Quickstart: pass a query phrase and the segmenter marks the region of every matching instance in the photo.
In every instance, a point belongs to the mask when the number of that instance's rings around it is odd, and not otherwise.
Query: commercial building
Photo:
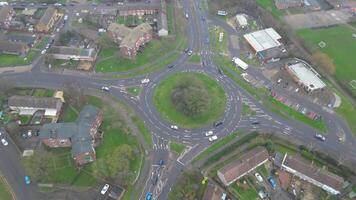
[[[273,0],[275,1],[275,5],[277,9],[282,9],[293,8],[302,7],[303,5],[303,1],[305,0]]]
[[[134,59],[136,56],[139,49],[152,39],[152,27],[147,23],[143,23],[132,29],[128,28],[125,26],[120,24],[112,23],[111,23],[108,28],[108,33],[111,38],[116,42],[120,42],[120,55],[125,58],[130,59]]]
[[[217,174],[219,178],[225,186],[227,186],[246,175],[247,174],[261,165],[268,161],[268,157],[269,157],[268,153],[266,149],[262,147],[258,147],[249,151],[243,155],[237,160],[218,170]]]
[[[42,126],[39,132],[39,137],[43,143],[52,148],[67,147],[71,147],[71,154],[73,158],[78,165],[83,165],[92,162],[96,160],[96,153],[94,148],[96,139],[102,137],[98,129],[102,122],[102,112],[98,108],[88,105],[81,110],[75,122],[71,123],[60,123],[46,124]]]
[[[302,159],[302,158],[285,154],[282,163],[281,168],[291,173],[296,176],[313,184],[334,195],[340,194],[343,187],[344,182],[343,178],[338,176],[323,169],[318,168]]]
[[[63,104],[62,102],[59,98],[49,97],[44,97],[22,96],[13,96],[8,99],[8,105],[10,109],[19,113],[19,115],[32,115],[36,112],[39,111],[43,111],[45,116],[50,116],[52,117],[59,116]]]
[[[320,79],[320,75],[312,68],[304,63],[300,62],[293,64],[288,64],[287,62],[286,67],[287,71],[298,84],[303,87],[306,91],[311,92],[315,90],[321,89],[325,87],[326,86],[324,82]]]
[[[84,48],[80,48],[61,46],[55,46],[51,48],[49,52],[55,59],[68,60],[72,60],[95,62],[97,55],[97,50],[93,48],[86,49]]]
[[[13,16],[15,15],[15,11],[14,10],[11,6],[5,5],[0,8],[0,27],[5,28],[7,28],[9,26]]]
[[[53,27],[56,21],[59,17],[58,13],[56,9],[52,7],[48,7],[43,15],[40,19],[38,23],[36,25],[36,31],[43,32],[49,32],[52,27]]]
[[[12,55],[25,56],[27,53],[29,49],[27,45],[25,43],[17,42],[13,42],[5,40],[0,40],[0,54],[8,54]]]

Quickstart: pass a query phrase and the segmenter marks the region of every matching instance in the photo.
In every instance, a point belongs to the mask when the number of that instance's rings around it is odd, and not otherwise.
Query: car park
[[[205,134],[205,136],[209,136],[213,135],[213,131],[209,130],[211,131],[207,131]]]
[[[319,134],[317,134],[316,133],[315,138],[320,140],[321,141],[325,141],[326,139],[323,135]]]
[[[106,86],[104,86],[100,89],[107,92],[111,91],[110,90],[110,88]]]
[[[211,137],[209,137],[209,141],[212,142],[218,139],[219,138],[215,135]]]
[[[105,184],[102,189],[100,193],[103,195],[105,195],[105,194],[108,190],[110,186],[108,185],[110,184]]]
[[[9,145],[8,144],[8,143],[4,137],[3,139],[1,139],[2,144],[5,146]]]
[[[150,192],[149,191],[146,195],[146,200],[152,200],[152,198],[153,194]]]
[[[178,128],[179,127],[175,125],[171,125],[170,128],[174,130],[177,130]]]
[[[31,183],[31,180],[29,176],[25,176],[24,179],[25,184],[28,185]]]
[[[262,177],[259,173],[255,173],[255,175],[256,179],[260,182],[263,182],[263,178]]]

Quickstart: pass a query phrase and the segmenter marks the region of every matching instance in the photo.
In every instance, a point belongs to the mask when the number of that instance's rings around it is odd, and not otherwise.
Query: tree
[[[336,68],[332,59],[326,54],[322,52],[318,51],[317,52],[312,54],[312,59],[323,69],[330,75],[334,75],[335,73]]]
[[[169,195],[169,199],[172,200],[182,200],[180,199],[188,200],[192,200],[199,199],[198,193],[200,185],[200,181],[201,181],[203,177],[198,173],[196,172],[185,172],[179,178],[176,183],[173,187],[172,190]]]
[[[53,176],[54,172],[54,169],[52,163],[52,154],[42,149],[39,149],[35,150],[33,155],[28,157],[24,157],[23,161],[27,174],[29,174],[34,181],[42,181],[47,179],[52,176]]]
[[[15,85],[12,82],[5,78],[1,78],[0,81],[0,103],[5,99],[7,98],[7,95],[8,91]]]
[[[78,82],[74,81],[66,81],[63,86],[65,95],[67,96],[66,101],[70,104],[74,106],[79,108],[81,105],[85,103],[87,98],[85,94],[84,93],[84,89]]]

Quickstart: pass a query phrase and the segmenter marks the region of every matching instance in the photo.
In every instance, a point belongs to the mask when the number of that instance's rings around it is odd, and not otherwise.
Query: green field
[[[172,75],[161,81],[155,91],[154,98],[154,104],[157,110],[161,115],[164,118],[173,123],[175,123],[179,126],[189,128],[194,128],[206,126],[212,123],[219,118],[224,111],[226,102],[226,96],[222,87],[213,79],[205,75],[196,73],[177,73]],[[173,90],[182,78],[196,78],[208,92],[209,96],[211,100],[209,107],[205,112],[199,115],[188,116],[178,111],[171,101],[171,95]]]
[[[257,0],[257,3],[262,7],[271,13],[274,17],[279,18],[285,14],[284,11],[277,9],[274,3],[274,0]]]
[[[201,59],[200,55],[195,54],[191,56],[188,61],[195,64],[200,64],[201,63]]]
[[[2,179],[2,177],[0,177],[1,178],[0,180],[0,197],[1,197],[0,199],[3,200],[13,200],[13,198],[9,190],[9,186],[4,182],[6,181]]]
[[[184,144],[176,143],[172,142],[174,143],[170,143],[169,148],[170,146],[170,151],[171,151],[177,154],[178,155],[179,155],[185,150],[186,146]]]
[[[131,86],[133,87],[128,87],[127,90],[129,93],[135,96],[139,96],[140,93],[142,89],[142,87],[138,86]]]
[[[0,67],[6,67],[17,66],[26,65],[33,61],[33,60],[39,53],[38,51],[34,50],[30,50],[27,55],[26,57],[23,57],[15,55],[0,54]]]

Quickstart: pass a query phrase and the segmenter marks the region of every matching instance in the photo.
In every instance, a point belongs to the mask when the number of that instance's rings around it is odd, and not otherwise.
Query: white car
[[[68,21],[68,15],[65,15],[63,19],[66,21],[67,19]]]
[[[144,79],[142,79],[141,82],[143,84],[149,83],[150,81],[150,79],[146,78]]]
[[[108,190],[110,186],[108,185],[110,184],[105,184],[101,191],[101,194],[104,195]]]
[[[46,53],[46,49],[45,49],[41,51],[41,53],[42,55]]]
[[[169,126],[172,128],[170,129],[177,130],[178,128],[178,126],[174,125]]]
[[[209,141],[212,142],[218,139],[219,138],[215,135],[211,137],[209,137]]]
[[[209,130],[211,131],[207,131],[205,134],[205,136],[208,136],[213,135],[213,131]]]
[[[2,139],[1,140],[1,141],[4,146],[7,146],[8,144],[8,143],[4,138]]]
[[[187,53],[188,56],[191,56],[193,53],[192,49],[191,51],[190,49]]]
[[[320,140],[321,141],[325,141],[326,139],[323,135],[319,134],[316,134],[315,137],[316,138]]]
[[[110,91],[109,87],[103,86],[101,89],[104,91],[108,92],[109,91]]]
[[[256,179],[260,182],[263,182],[263,178],[262,177],[259,173],[255,173],[255,175]]]

